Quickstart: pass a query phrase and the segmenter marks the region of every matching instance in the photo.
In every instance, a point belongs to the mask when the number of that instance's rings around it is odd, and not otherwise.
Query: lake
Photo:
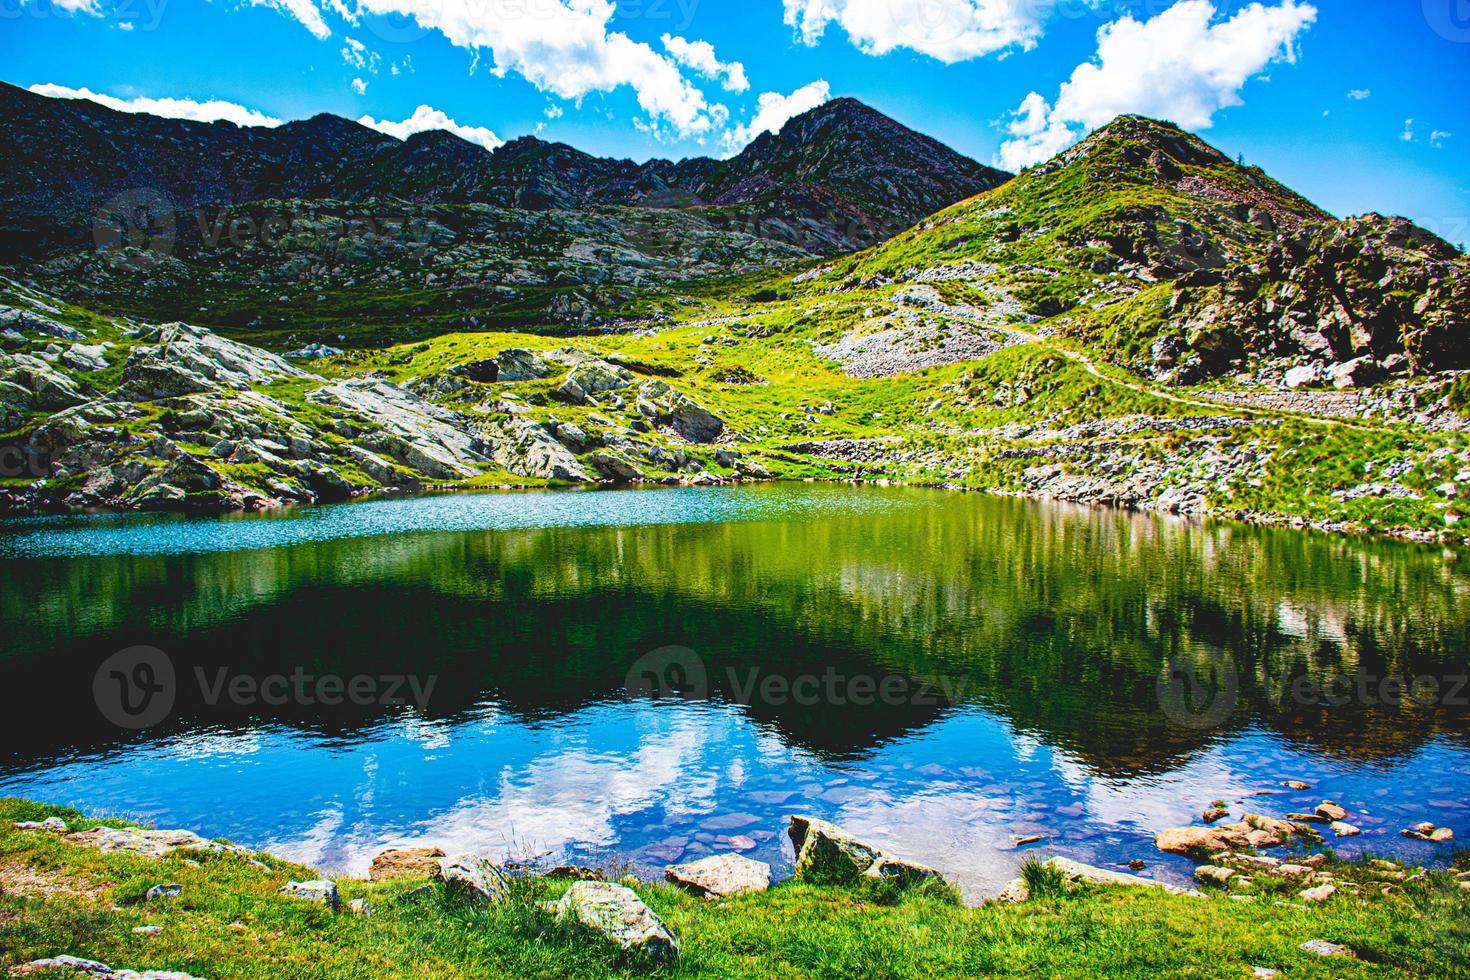
[[[229,838],[338,873],[360,873],[387,844],[427,843],[494,856],[631,866],[651,878],[667,863],[734,849],[789,870],[785,816],[812,813],[945,871],[975,900],[999,889],[1028,855],[1060,854],[1112,868],[1141,857],[1159,879],[1187,881],[1192,864],[1154,851],[1154,831],[1191,822],[1216,798],[1276,817],[1332,798],[1364,832],[1338,849],[1443,861],[1448,849],[1401,838],[1398,830],[1424,818],[1470,837],[1470,569],[1442,549],[936,491],[795,484],[727,488],[444,495],[227,517],[81,515],[0,522],[0,684],[11,702],[0,724],[0,791]]]

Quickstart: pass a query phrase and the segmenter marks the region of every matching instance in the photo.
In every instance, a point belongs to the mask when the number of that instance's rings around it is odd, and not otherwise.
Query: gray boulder
[[[668,866],[664,871],[667,880],[699,896],[712,900],[746,893],[766,891],[771,884],[771,865],[735,854],[722,854],[708,857],[684,864]]]
[[[640,413],[660,425],[670,428],[687,441],[697,443],[709,443],[719,438],[725,427],[723,421],[707,409],[664,381],[655,379],[646,382],[640,387],[637,408]]]
[[[341,901],[337,885],[332,880],[313,880],[302,882],[292,881],[278,889],[278,893],[309,902],[322,904],[334,910],[340,907]]]
[[[557,918],[563,921],[574,921],[603,935],[626,951],[641,954],[660,962],[672,962],[679,954],[678,942],[662,920],[630,889],[622,885],[603,882],[581,881],[570,886],[557,905]]]
[[[502,901],[508,897],[510,892],[509,880],[502,870],[489,861],[468,857],[446,857],[439,860],[440,877],[450,892],[464,898],[481,903],[494,903]]]
[[[889,855],[833,824],[814,818],[792,815],[788,832],[796,853],[794,877],[799,880],[822,884],[849,884],[864,878],[892,881],[905,888],[931,880],[945,881],[944,877],[934,868]]]

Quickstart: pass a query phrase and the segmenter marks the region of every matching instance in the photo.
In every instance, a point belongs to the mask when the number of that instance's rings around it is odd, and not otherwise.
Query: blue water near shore
[[[1332,842],[1347,854],[1369,850],[1429,863],[1449,850],[1400,837],[1399,829],[1425,818],[1470,838],[1470,717],[1453,687],[1466,672],[1469,575],[1440,550],[927,491],[798,485],[733,489],[460,495],[365,503],[232,519],[93,515],[0,523],[0,683],[31,705],[1,719],[0,791],[224,836],[335,872],[360,873],[383,846],[418,842],[493,856],[633,864],[651,877],[666,863],[734,849],[787,869],[786,816],[813,813],[949,873],[976,899],[1001,887],[1027,855],[1055,853],[1114,868],[1141,857],[1150,875],[1183,882],[1191,864],[1153,850],[1156,830],[1194,822],[1209,801],[1278,816],[1334,799],[1364,834]],[[170,712],[137,731],[107,720],[94,681],[109,656],[143,644],[160,650],[174,672]],[[364,703],[323,703],[323,677],[367,678]],[[239,677],[288,694],[283,703],[210,692]],[[403,704],[378,702],[391,679],[411,675],[421,686]],[[1435,679],[1406,698],[1384,697],[1383,677]]]

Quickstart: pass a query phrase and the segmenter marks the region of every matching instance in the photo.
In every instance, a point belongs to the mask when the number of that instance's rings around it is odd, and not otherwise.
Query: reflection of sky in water
[[[947,870],[977,899],[1005,883],[1028,853],[1058,853],[1105,866],[1143,857],[1158,876],[1183,882],[1191,865],[1155,852],[1151,835],[1161,827],[1197,822],[1201,807],[1216,797],[1270,814],[1309,808],[1326,796],[1346,805],[1365,834],[1341,849],[1428,858],[1433,850],[1399,838],[1398,829],[1423,815],[1470,835],[1470,814],[1458,791],[1470,774],[1470,753],[1435,741],[1392,770],[1330,763],[1288,747],[1272,735],[1254,731],[1210,748],[1168,775],[1108,779],[979,710],[957,711],[918,733],[884,744],[859,762],[825,764],[755,724],[738,707],[678,701],[612,701],[587,707],[551,723],[526,723],[487,705],[456,725],[409,717],[380,725],[351,740],[320,738],[279,726],[243,733],[201,732],[0,780],[0,792],[56,800],[231,837],[295,860],[340,872],[363,873],[373,855],[389,844],[435,843],[453,852],[613,863],[629,858],[645,874],[656,875],[664,863],[754,845],[749,854],[789,868],[784,817],[797,811],[823,816],[896,851]],[[1308,793],[1246,797],[1297,777],[1315,784]],[[1013,849],[1012,835],[1035,833],[1048,837],[1036,848]]]

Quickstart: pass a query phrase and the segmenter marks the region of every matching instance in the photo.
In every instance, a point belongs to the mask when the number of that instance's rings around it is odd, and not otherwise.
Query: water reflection
[[[984,888],[1004,880],[1019,860],[1011,835],[1043,832],[1058,852],[1109,862],[1147,856],[1152,829],[1195,818],[1201,804],[1304,776],[1360,815],[1365,847],[1398,848],[1396,820],[1427,810],[1462,834],[1470,769],[1465,710],[1449,690],[1466,669],[1466,573],[1440,550],[918,491],[776,486],[677,497],[679,523],[658,523],[673,504],[644,493],[435,498],[235,522],[249,542],[284,545],[224,551],[219,522],[87,520],[13,525],[0,538],[0,613],[6,626],[0,681],[9,690],[45,692],[45,714],[5,718],[0,790],[127,811],[239,837],[317,863],[360,870],[382,844],[420,840],[481,850],[548,850],[560,856],[625,854],[649,866],[731,847],[781,862],[780,817],[799,808],[833,816]],[[198,681],[228,675],[403,675],[437,678],[427,707],[212,704]],[[92,673],[109,653],[144,642],[168,651],[183,682],[170,720],[135,736],[108,726],[92,707]],[[653,699],[628,695],[629,672],[648,651],[671,645],[692,649],[704,674],[694,697]],[[1235,681],[1203,723],[1160,695],[1176,670],[1206,681],[1224,669]],[[1335,696],[1335,678],[1437,677],[1447,686],[1399,698]]]

